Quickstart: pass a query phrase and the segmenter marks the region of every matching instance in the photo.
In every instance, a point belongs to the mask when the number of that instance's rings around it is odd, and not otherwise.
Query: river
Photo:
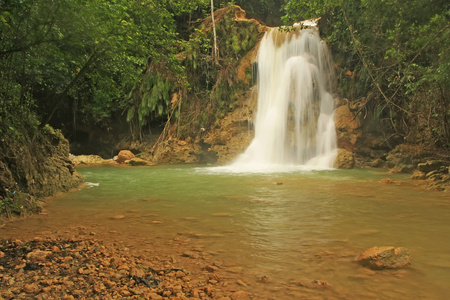
[[[426,191],[403,175],[386,174],[383,170],[334,170],[312,171],[293,170],[273,173],[230,173],[207,167],[185,166],[155,166],[130,168],[104,167],[83,167],[77,169],[84,175],[89,187],[61,195],[48,201],[43,214],[8,222],[0,231],[3,238],[31,238],[44,232],[69,231],[81,226],[88,232],[95,231],[100,238],[124,242],[132,247],[160,247],[177,237],[188,238],[226,264],[240,266],[251,276],[260,276],[274,280],[270,288],[302,279],[326,281],[333,291],[312,291],[315,299],[447,299],[450,295],[450,203],[448,193]],[[355,257],[371,246],[399,246],[408,248],[412,255],[411,267],[399,270],[371,271],[355,263]],[[381,178],[392,178],[392,184],[380,183]]]

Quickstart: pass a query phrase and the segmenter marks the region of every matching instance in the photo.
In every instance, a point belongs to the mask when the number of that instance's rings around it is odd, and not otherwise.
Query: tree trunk
[[[216,34],[216,30],[214,14],[214,7],[213,0],[211,0],[211,15],[212,19],[213,35],[214,40],[213,53],[215,63],[217,66],[218,60],[218,51]]]

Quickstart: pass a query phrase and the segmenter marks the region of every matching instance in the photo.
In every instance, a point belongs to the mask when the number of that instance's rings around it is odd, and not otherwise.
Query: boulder
[[[443,161],[438,160],[434,160],[432,161],[428,161],[424,163],[420,163],[417,165],[417,169],[422,172],[427,173],[434,171],[439,169],[440,167],[445,166],[446,163]]]
[[[412,176],[411,174],[411,179],[418,180],[425,180],[426,178],[426,173],[423,172],[418,170],[414,170]]]
[[[411,264],[411,259],[410,252],[408,249],[401,247],[385,246],[380,247],[373,247],[366,250],[357,258],[357,262],[364,266],[374,270],[391,269],[397,269],[406,267]]]
[[[361,123],[358,118],[356,118],[354,113],[353,113],[348,105],[342,105],[338,107],[337,106],[335,113],[335,126],[337,130],[345,132],[352,132],[360,128],[361,127]]]
[[[26,259],[29,261],[45,261],[53,253],[50,251],[44,251],[37,249],[37,250],[30,252],[26,255]]]
[[[378,158],[373,160],[368,163],[369,166],[375,168],[380,168],[384,167],[385,161],[380,158]]]
[[[133,153],[131,151],[127,150],[121,150],[118,155],[117,160],[118,163],[124,163],[126,161],[131,159],[135,157]]]
[[[32,284],[25,284],[23,288],[23,292],[25,292],[27,294],[37,294],[40,290],[39,286],[35,283],[30,283]]]
[[[336,158],[335,167],[339,169],[352,169],[354,166],[354,161],[355,161],[353,153],[348,151],[344,149],[338,149],[338,153]]]
[[[312,280],[306,279],[302,279],[300,280],[294,280],[290,282],[293,284],[310,289],[327,289],[332,287],[328,282],[320,280]]]
[[[82,165],[102,164],[111,162],[109,160],[104,159],[98,155],[77,155],[79,156],[70,155],[69,158],[75,166]]]
[[[389,169],[391,173],[412,173],[416,167],[419,161],[418,154],[416,149],[407,144],[400,144],[391,151],[389,153],[386,158],[386,164]]]
[[[156,164],[150,161],[135,157],[131,159],[124,162],[132,166],[151,166]]]
[[[335,123],[337,138],[338,147],[353,152],[357,147],[358,141],[361,137],[361,123],[354,112],[350,108],[347,104],[337,106],[335,113]]]

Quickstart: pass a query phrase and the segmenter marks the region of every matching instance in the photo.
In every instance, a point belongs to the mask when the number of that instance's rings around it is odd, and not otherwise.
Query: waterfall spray
[[[266,33],[260,45],[258,56],[258,99],[255,123],[255,136],[251,144],[247,149],[231,166],[242,168],[266,168],[270,166],[287,166],[291,165],[314,169],[333,168],[337,150],[337,142],[334,121],[334,101],[330,92],[332,71],[331,59],[327,46],[320,38],[317,28],[312,27],[307,29],[286,32],[273,28]]]

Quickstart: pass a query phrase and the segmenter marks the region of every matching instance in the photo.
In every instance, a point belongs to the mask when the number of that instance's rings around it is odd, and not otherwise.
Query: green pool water
[[[179,235],[190,236],[200,241],[208,252],[217,253],[218,258],[242,266],[250,273],[275,278],[281,282],[306,278],[326,281],[333,286],[336,293],[325,299],[367,299],[447,299],[450,295],[450,198],[447,193],[426,191],[410,182],[406,175],[389,175],[379,170],[341,170],[307,171],[296,170],[274,173],[230,173],[207,167],[179,166],[157,166],[136,168],[90,167],[78,168],[90,187],[60,196],[47,206],[48,215],[24,221],[17,228],[30,225],[41,229],[68,228],[75,225],[98,226],[114,232],[123,232],[127,239],[143,245],[146,240],[157,239],[162,243]],[[400,246],[410,249],[413,259],[411,267],[398,271],[369,271],[354,262],[355,256],[371,246]],[[395,184],[380,183],[380,179],[389,177]]]

